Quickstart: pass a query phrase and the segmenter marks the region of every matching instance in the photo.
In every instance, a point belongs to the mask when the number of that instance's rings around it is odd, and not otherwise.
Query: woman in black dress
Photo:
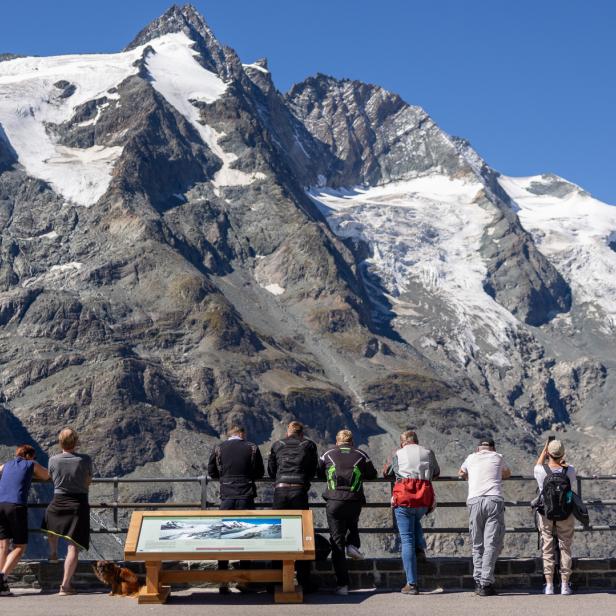
[[[67,554],[64,567],[64,574],[59,594],[64,595],[76,594],[71,583],[78,562],[79,550],[87,550],[89,546],[90,524],[90,513],[88,501],[88,492],[92,476],[92,461],[88,455],[76,452],[78,441],[77,433],[72,428],[64,428],[59,434],[59,443],[62,450],[60,454],[50,457],[48,471],[54,486],[54,496],[45,514],[42,530],[48,534],[51,560],[57,559],[58,538],[62,538],[67,541]]]

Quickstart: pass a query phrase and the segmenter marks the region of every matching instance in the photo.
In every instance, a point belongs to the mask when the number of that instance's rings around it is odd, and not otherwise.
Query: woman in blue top
[[[28,540],[28,528],[27,505],[28,494],[33,477],[43,480],[49,480],[49,475],[47,470],[34,461],[35,451],[31,445],[22,445],[17,447],[14,459],[0,466],[1,475],[0,480],[0,596],[6,596],[11,594],[6,579],[16,565],[23,554]],[[10,548],[11,539],[13,544],[12,552]]]

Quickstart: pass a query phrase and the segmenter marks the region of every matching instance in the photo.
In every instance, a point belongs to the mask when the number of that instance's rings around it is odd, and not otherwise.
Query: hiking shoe
[[[561,585],[561,594],[564,595],[569,595],[573,594],[572,588],[568,582],[563,582]]]
[[[408,583],[399,591],[403,594],[410,595],[418,595],[419,591],[416,584],[408,584]]]
[[[349,544],[346,548],[346,555],[353,560],[363,560],[365,557],[363,553],[355,546]]]
[[[544,588],[544,594],[547,595],[554,595],[554,588],[553,584],[549,584],[547,582]]]
[[[5,576],[1,574],[0,575],[0,596],[13,596],[13,594],[9,587]]]
[[[335,594],[338,595],[342,596],[346,596],[349,594],[349,590],[347,585],[343,585],[345,586],[338,586],[335,591]]]
[[[479,590],[478,595],[483,597],[488,596],[494,596],[498,594],[496,590],[494,588],[492,584],[482,584]]]

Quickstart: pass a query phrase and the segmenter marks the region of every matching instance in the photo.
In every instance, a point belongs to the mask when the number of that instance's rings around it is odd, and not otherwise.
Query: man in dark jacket
[[[232,510],[255,509],[256,488],[255,481],[263,478],[265,471],[262,456],[257,446],[253,443],[245,439],[245,428],[234,424],[229,430],[227,439],[215,447],[209,459],[208,468],[208,474],[215,479],[220,479],[220,510]],[[219,569],[224,570],[228,569],[228,561],[219,561]],[[227,584],[222,584],[219,591],[223,594],[229,592]],[[241,562],[240,567],[247,568],[249,563]]]
[[[208,474],[215,479],[220,479],[220,509],[226,510],[245,509],[254,509],[256,492],[255,480],[263,478],[265,470],[261,453],[255,444],[245,439],[245,431],[243,427],[233,425],[228,432],[228,439],[215,447],[209,459],[208,468]]]
[[[310,486],[310,480],[315,476],[318,465],[318,456],[316,444],[312,441],[304,437],[303,425],[299,422],[293,420],[287,427],[287,437],[273,443],[268,462],[268,474],[274,481],[273,509],[302,510],[309,508],[308,493]],[[310,561],[296,561],[296,566],[298,581],[305,593],[314,590],[310,577]]]
[[[300,422],[294,421],[288,425],[287,436],[273,444],[268,462],[268,471],[270,478],[274,480],[274,489],[273,508],[295,510],[308,509],[308,491],[310,487],[310,480],[315,476],[318,465],[318,456],[316,444],[303,436],[303,426]]]
[[[337,580],[336,594],[348,595],[349,575],[345,556],[358,560],[365,558],[359,550],[360,544],[358,524],[362,506],[366,503],[363,488],[363,480],[377,478],[377,471],[366,453],[354,447],[353,436],[351,430],[340,430],[336,437],[336,445],[320,456],[318,473],[320,477],[327,480],[327,488],[322,497],[327,501],[326,508],[327,519],[330,532],[330,541],[332,549],[332,560]]]

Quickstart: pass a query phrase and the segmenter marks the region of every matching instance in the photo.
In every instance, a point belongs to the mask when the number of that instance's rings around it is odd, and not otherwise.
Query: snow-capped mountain
[[[616,210],[555,175],[513,179],[494,170],[465,141],[444,133],[425,111],[376,86],[317,74],[282,94],[276,90],[266,60],[242,62],[233,50],[220,44],[195,8],[173,6],[119,53],[42,58],[5,55],[0,62],[0,425],[6,444],[28,437],[48,451],[61,424],[75,425],[102,473],[201,473],[206,451],[231,420],[245,423],[253,439],[264,445],[279,435],[290,417],[306,422],[311,435],[325,445],[342,426],[355,430],[377,460],[392,448],[399,430],[416,425],[424,440],[445,453],[444,467],[458,465],[479,433],[492,433],[506,452],[521,464],[545,429],[565,430],[567,439],[581,445],[577,467],[598,470],[616,457],[611,399],[614,392],[616,307]]]

